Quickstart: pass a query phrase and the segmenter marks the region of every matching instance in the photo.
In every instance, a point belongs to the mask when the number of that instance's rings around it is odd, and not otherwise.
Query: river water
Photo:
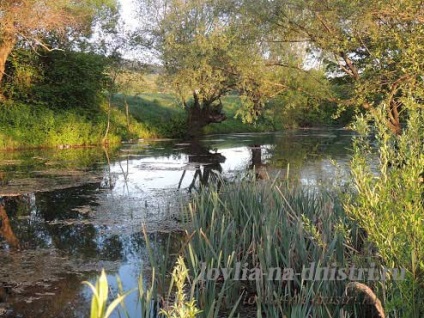
[[[305,185],[319,185],[343,181],[346,176],[352,133],[345,130],[308,129],[268,134],[234,134],[207,136],[199,142],[193,143],[170,140],[143,141],[125,144],[118,148],[43,149],[8,152],[0,152],[0,317],[88,317],[90,293],[83,281],[94,281],[102,268],[106,269],[113,291],[117,291],[116,278],[118,274],[126,291],[136,286],[140,272],[150,272],[143,227],[152,242],[153,253],[159,253],[166,246],[178,252],[180,229],[179,213],[182,202],[202,186],[221,181],[236,182],[251,175],[261,178],[293,178]],[[137,317],[138,308],[134,292],[127,300],[127,309],[132,317]]]

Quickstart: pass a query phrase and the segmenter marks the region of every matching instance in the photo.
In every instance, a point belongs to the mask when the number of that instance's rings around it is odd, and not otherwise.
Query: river
[[[136,287],[140,272],[150,272],[143,227],[152,242],[154,252],[159,253],[170,241],[170,248],[178,252],[181,227],[179,213],[182,202],[198,191],[200,187],[219,182],[235,182],[253,175],[257,178],[292,178],[307,186],[333,184],[346,179],[352,133],[346,130],[308,129],[268,134],[232,134],[207,136],[196,143],[168,140],[140,141],[136,143],[127,143],[115,149],[94,148],[26,150],[0,153],[0,317],[88,317],[90,293],[82,281],[94,281],[102,268],[106,269],[113,291],[117,292],[116,275],[120,276],[125,290]],[[137,317],[137,305],[135,292],[127,300],[127,309],[132,317]]]

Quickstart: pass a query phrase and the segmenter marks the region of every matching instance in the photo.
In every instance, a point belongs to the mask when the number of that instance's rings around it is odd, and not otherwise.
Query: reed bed
[[[153,274],[150,284],[139,283],[139,292],[142,311],[140,317],[205,317],[209,318],[228,317],[344,317],[384,317],[381,300],[381,281],[366,281],[366,276],[353,284],[351,278],[335,276],[325,278],[325,272],[311,276],[303,272],[312,266],[337,270],[354,266],[366,268],[374,266],[378,272],[380,267],[373,253],[356,222],[346,217],[339,194],[325,190],[310,189],[290,183],[275,180],[266,182],[248,181],[221,184],[219,189],[212,186],[203,189],[181,210],[182,227],[186,229],[179,255],[172,255],[168,247],[161,251],[149,249],[149,253]],[[176,268],[184,269],[178,278],[172,268],[178,258]],[[191,312],[192,316],[178,315],[177,312]],[[146,234],[146,246],[154,246]]]
[[[358,295],[354,298],[345,296],[349,279],[341,277],[326,280],[323,272],[318,277],[305,275],[310,266],[334,269],[356,267],[368,267],[373,260],[365,247],[361,229],[345,215],[338,194],[327,191],[317,191],[282,181],[266,182],[247,181],[235,184],[225,184],[218,188],[208,187],[199,192],[182,211],[186,236],[180,253],[188,269],[186,288],[187,299],[193,300],[201,311],[198,317],[366,317],[367,313],[375,314],[374,303],[362,304],[367,295]],[[163,268],[164,262],[151,254],[152,267]],[[172,302],[172,283],[164,304]],[[372,289],[375,282],[362,282]],[[162,268],[163,275],[170,271]],[[162,285],[166,278],[160,278]]]

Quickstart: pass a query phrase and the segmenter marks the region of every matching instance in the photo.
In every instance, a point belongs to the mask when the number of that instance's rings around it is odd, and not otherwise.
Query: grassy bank
[[[127,102],[131,115],[146,127],[151,137],[161,137],[178,138],[184,136],[186,131],[186,114],[179,100],[173,95],[169,93],[143,93],[141,94],[126,96],[122,94],[117,94],[114,99],[114,103],[123,111]],[[251,124],[243,123],[240,118],[235,118],[236,112],[240,105],[240,102],[237,96],[228,96],[223,99],[223,110],[227,116],[227,120],[218,124],[212,124],[204,128],[204,133],[209,134],[247,132],[256,132],[273,131],[277,129],[270,125],[266,120],[262,120],[256,124]]]
[[[38,147],[76,146],[98,145],[105,142],[104,138],[107,124],[108,111],[106,103],[102,104],[98,110],[89,112],[79,108],[69,109],[54,109],[41,105],[30,105],[20,102],[8,102],[0,104],[0,149],[12,149]],[[116,94],[113,100],[111,115],[111,127],[106,142],[110,144],[118,143],[123,140],[142,138],[184,138],[186,131],[186,113],[177,100],[173,95],[164,93],[144,93],[140,95],[128,96]],[[253,125],[245,124],[239,119],[234,118],[239,102],[236,97],[228,97],[224,104],[228,118],[224,123],[211,125],[205,128],[205,134],[220,133],[270,131],[274,129],[264,124]],[[128,130],[124,107],[127,102],[130,112],[130,124]]]
[[[0,106],[0,149],[10,149],[39,147],[78,146],[98,145],[104,143],[114,144],[126,139],[149,136],[148,130],[141,124],[133,120],[129,130],[127,128],[126,118],[123,112],[116,109],[112,109],[111,114],[111,123],[110,132],[105,140],[105,134],[107,123],[107,105],[103,104],[97,114],[85,113],[83,109],[55,110],[42,105],[29,105],[22,103],[2,103]]]
[[[345,119],[339,120],[333,120],[331,117],[335,114],[336,109],[329,106],[322,109],[311,109],[300,111],[296,109],[286,108],[282,105],[277,105],[270,103],[269,107],[265,109],[263,115],[254,123],[245,123],[237,113],[241,106],[241,102],[238,96],[234,95],[229,95],[222,98],[223,110],[227,117],[226,120],[218,124],[210,124],[204,128],[204,134],[211,134],[235,133],[250,132],[263,132],[278,131],[306,126],[343,126],[349,121]],[[186,130],[186,114],[178,98],[173,94],[160,92],[162,93],[142,93],[134,95],[129,95],[119,94],[115,95],[114,102],[120,110],[124,111],[126,102],[131,115],[144,125],[152,137],[184,137]]]
[[[113,106],[109,112],[108,96],[117,89],[110,73],[111,61],[106,57],[92,53],[75,52],[66,50],[58,50],[48,51],[41,49],[36,52],[31,50],[19,49],[8,60],[6,66],[7,75],[0,84],[0,149],[9,149],[39,147],[72,146],[81,146],[118,143],[120,140],[150,136],[149,129],[132,118],[129,126],[125,114]],[[110,125],[107,124],[110,117]]]
[[[186,130],[186,115],[183,108],[179,104],[178,100],[172,94],[164,93],[145,93],[141,94],[132,95],[116,94],[114,97],[113,102],[120,111],[124,112],[126,104],[128,105],[131,116],[145,128],[145,138],[175,138],[184,137]]]
[[[106,142],[110,144],[118,143],[122,140],[142,138],[184,138],[187,130],[187,115],[179,101],[175,96],[169,93],[143,93],[133,95],[115,94],[112,101],[111,116],[111,126],[106,141],[104,137],[107,125],[108,107],[105,101],[96,109],[87,110],[81,107],[60,109],[40,104],[33,105],[22,102],[3,102],[0,106],[0,149],[11,149],[37,147],[55,147],[64,145],[75,146],[98,145]],[[254,124],[243,123],[242,119],[236,116],[237,112],[240,107],[240,101],[237,96],[231,95],[223,99],[223,109],[228,119],[218,124],[211,124],[204,128],[204,134],[213,134],[251,132],[263,132],[276,131],[294,127],[292,124],[286,125],[284,121],[271,120],[269,114],[261,118]],[[130,116],[129,130],[125,113],[128,105]]]

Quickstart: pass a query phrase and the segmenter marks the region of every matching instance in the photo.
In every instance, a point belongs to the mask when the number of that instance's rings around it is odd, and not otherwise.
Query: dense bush
[[[403,313],[402,317],[423,317],[424,309],[422,302],[424,295],[424,229],[423,225],[424,197],[424,110],[413,100],[405,101],[404,111],[407,116],[407,121],[401,135],[394,135],[387,126],[387,113],[384,103],[378,110],[358,119],[354,126],[360,134],[354,141],[354,152],[351,168],[354,185],[354,190],[345,206],[349,215],[356,220],[366,231],[370,242],[374,245],[386,266],[405,268],[407,272],[407,279],[398,292],[397,297],[393,297],[387,305],[390,309],[397,309]]]
[[[39,56],[40,63],[43,73],[42,79],[36,84],[33,87],[34,96],[36,101],[41,102],[52,108],[61,109],[69,109],[78,108],[88,115],[99,110],[99,106],[103,100],[102,91],[108,79],[105,70],[108,62],[105,57],[90,53],[53,51]]]
[[[14,52],[7,64],[7,76],[2,84],[4,88],[5,95],[10,100],[36,105],[42,104],[52,109],[71,109],[78,108],[87,114],[92,114],[99,110],[102,99],[102,91],[108,79],[104,72],[108,62],[106,58],[96,54],[67,51],[53,51],[49,52],[43,51],[35,52],[21,49]]]

